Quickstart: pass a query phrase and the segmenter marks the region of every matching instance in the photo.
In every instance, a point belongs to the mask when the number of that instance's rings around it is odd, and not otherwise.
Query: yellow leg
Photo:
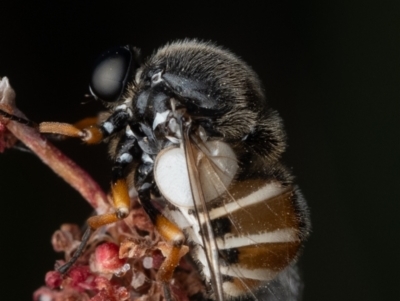
[[[167,284],[172,278],[173,273],[175,269],[179,263],[181,257],[180,252],[184,242],[185,237],[182,231],[174,224],[162,215],[157,216],[155,225],[158,232],[172,247],[169,253],[160,268],[157,275],[157,280]]]
[[[112,195],[116,211],[113,213],[108,213],[96,216],[90,217],[87,221],[89,227],[85,233],[82,239],[81,243],[71,259],[65,264],[58,269],[62,274],[66,273],[79,257],[83,251],[86,245],[93,230],[95,230],[105,225],[113,223],[124,218],[129,214],[130,206],[130,200],[128,192],[128,187],[124,179],[118,179],[112,186]]]
[[[117,210],[113,213],[108,213],[101,215],[90,217],[87,222],[92,230],[98,229],[98,228],[107,224],[113,223],[119,220],[125,218],[129,214],[130,208],[130,198],[128,192],[128,187],[125,179],[120,179],[112,184],[112,197],[114,204],[114,208]]]
[[[71,124],[66,123],[50,122],[43,122],[39,124],[39,131],[42,133],[47,133],[63,135],[63,136],[79,138],[86,143],[91,144],[95,144],[101,142],[103,138],[103,134],[98,126],[90,126],[82,129]]]

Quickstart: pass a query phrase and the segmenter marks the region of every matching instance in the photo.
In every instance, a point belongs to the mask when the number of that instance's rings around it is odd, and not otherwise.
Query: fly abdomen
[[[307,230],[299,212],[302,206],[298,203],[303,201],[300,194],[292,187],[285,186],[276,181],[271,181],[259,179],[250,179],[235,183],[221,201],[220,205],[210,210],[209,214],[219,252],[220,262],[220,271],[223,281],[223,289],[226,295],[232,298],[239,297],[250,294],[265,286],[294,261],[297,256],[303,236]]]

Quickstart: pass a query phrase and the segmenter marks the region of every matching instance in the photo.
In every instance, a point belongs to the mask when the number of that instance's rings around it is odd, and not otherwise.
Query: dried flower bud
[[[46,273],[45,280],[46,285],[50,288],[53,289],[60,287],[63,281],[61,273],[60,273],[57,271],[50,271]]]
[[[1,153],[5,151],[5,149],[13,147],[16,142],[17,142],[17,138],[6,128],[4,124],[0,122],[0,153]]]
[[[93,267],[97,272],[107,274],[111,274],[118,273],[123,267],[127,260],[119,258],[119,248],[116,244],[107,242],[100,245],[96,248],[94,256],[94,263]]]
[[[73,266],[68,273],[68,278],[69,286],[73,287],[74,288],[78,291],[82,291],[93,288],[94,286],[93,282],[94,278],[93,278],[91,273],[89,267],[85,266]]]
[[[77,235],[75,227],[77,228],[77,226],[75,225],[63,224],[60,230],[58,230],[53,234],[51,242],[52,242],[53,248],[56,252],[68,252],[70,251],[79,245],[79,236],[78,234],[78,238],[75,238]]]
[[[161,252],[157,250],[158,251],[153,252],[152,259],[152,268],[156,269],[157,270],[159,269],[165,258],[164,257]]]
[[[121,243],[120,248],[119,254],[120,258],[140,258],[144,256],[148,253],[153,249],[152,243],[153,245],[153,243],[151,239],[147,237],[143,238],[140,238],[136,239],[126,240]]]
[[[146,278],[145,274],[141,272],[136,272],[138,273],[134,273],[132,278],[131,285],[136,291],[138,289],[146,283]]]

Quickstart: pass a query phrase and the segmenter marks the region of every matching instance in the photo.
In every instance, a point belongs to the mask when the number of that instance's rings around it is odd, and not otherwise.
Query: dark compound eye
[[[93,96],[104,101],[111,102],[117,101],[121,96],[124,91],[127,82],[132,71],[131,69],[134,64],[132,51],[127,46],[115,48],[104,53],[97,61],[92,74],[90,85],[90,90]]]

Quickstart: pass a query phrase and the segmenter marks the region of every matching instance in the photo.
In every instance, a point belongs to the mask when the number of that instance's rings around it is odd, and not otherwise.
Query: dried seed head
[[[126,263],[126,259],[119,259],[119,246],[113,243],[103,243],[96,248],[94,256],[94,261],[92,267],[98,272],[102,274],[112,274],[119,273]]]

